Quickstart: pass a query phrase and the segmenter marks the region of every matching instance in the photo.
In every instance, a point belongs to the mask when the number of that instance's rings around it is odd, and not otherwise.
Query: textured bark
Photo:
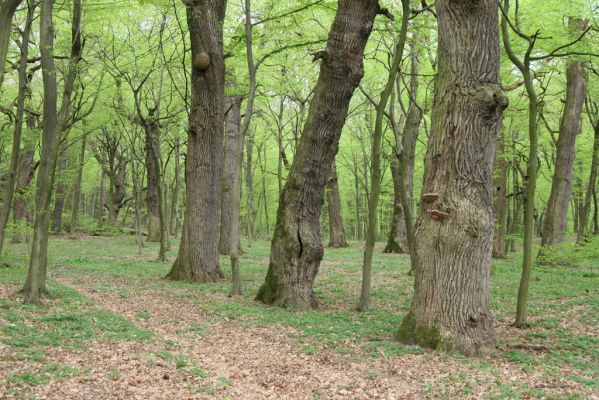
[[[492,170],[496,135],[507,100],[499,81],[499,52],[497,3],[493,0],[441,0],[436,3],[438,19],[438,71],[432,113],[432,124],[425,164],[424,193],[439,193],[438,199],[428,203],[422,200],[414,237],[415,273],[414,295],[410,312],[404,319],[396,336],[399,340],[441,350],[473,354],[486,353],[496,345],[489,302],[489,284],[493,235],[492,182]]]
[[[224,278],[218,260],[218,242],[219,190],[212,190],[220,187],[223,151],[224,91],[223,24],[226,6],[226,0],[210,0],[199,2],[192,2],[187,7],[187,20],[191,37],[192,57],[204,51],[211,58],[207,71],[192,70],[191,91],[192,95],[188,137],[188,146],[186,168],[186,207],[181,242],[177,258],[167,277],[177,280],[188,280],[198,282],[216,281]]]
[[[153,123],[149,122],[144,128],[146,133],[145,138],[147,184],[146,199],[146,203],[148,214],[148,227],[147,225],[148,235],[147,240],[151,242],[160,242],[161,238],[160,209],[159,193],[160,178],[152,148],[156,149],[160,158],[159,128],[158,123]]]
[[[495,229],[493,253],[493,257],[500,259],[506,258],[507,246],[506,238],[507,226],[507,207],[508,203],[507,192],[507,178],[509,165],[505,155],[504,134],[501,128],[498,135],[495,159],[494,176],[494,197],[495,223]]]
[[[240,124],[241,120],[241,97],[227,97],[225,101],[225,109],[227,112],[225,120],[226,126],[222,181],[221,188],[221,211],[220,226],[219,253],[223,255],[230,255],[231,251],[233,220],[233,204],[235,192],[234,184],[239,181],[239,176],[241,173],[241,159],[237,156],[242,153],[241,128]]]
[[[579,132],[582,110],[586,93],[586,73],[582,62],[573,61],[568,64],[566,73],[567,91],[564,109],[560,124],[560,130],[557,142],[557,150],[555,167],[550,196],[548,201],[542,238],[542,246],[550,246],[562,242],[566,231],[568,218],[568,207],[571,194],[574,169],[574,164],[576,148],[576,138]]]
[[[6,184],[2,207],[0,210],[0,257],[2,257],[6,228],[8,221],[14,193],[15,186],[17,182],[22,131],[24,116],[25,102],[27,86],[27,61],[29,45],[29,40],[33,18],[33,13],[35,6],[29,6],[25,28],[23,31],[22,39],[21,58],[18,69],[19,83],[16,118],[14,130],[8,181]],[[3,70],[4,66],[4,60],[1,60],[0,68]],[[0,9],[4,8],[5,4],[1,4]]]
[[[0,0],[0,89],[1,89],[4,77],[5,65],[9,44],[12,25],[12,18],[18,6],[22,0]]]
[[[363,75],[363,61],[364,49],[372,28],[376,14],[379,8],[376,0],[343,0],[338,3],[337,13],[330,31],[326,49],[315,57],[322,59],[320,73],[308,115],[296,154],[280,198],[274,235],[271,246],[270,263],[266,278],[257,295],[256,299],[265,303],[286,307],[299,308],[316,307],[317,303],[312,288],[323,254],[319,219],[324,200],[324,191],[331,165],[337,152],[339,139],[346,119],[351,98]]]
[[[20,152],[19,163],[17,171],[17,180],[15,190],[15,195],[13,203],[13,219],[16,229],[13,238],[13,243],[25,243],[29,241],[29,230],[27,226],[30,221],[29,204],[29,196],[28,196],[30,185],[39,163],[34,160],[35,150],[37,140],[31,138],[25,141],[24,149]],[[32,129],[32,124],[29,128]]]
[[[327,184],[327,202],[329,218],[329,247],[340,248],[349,246],[349,245],[345,237],[345,232],[343,223],[339,187],[336,169],[336,163],[333,161],[330,177]]]
[[[581,212],[580,223],[579,229],[577,233],[577,237],[576,244],[581,246],[587,233],[587,227],[590,211],[591,202],[595,191],[599,162],[599,117],[594,123],[594,143],[592,155],[591,167],[589,179]]]

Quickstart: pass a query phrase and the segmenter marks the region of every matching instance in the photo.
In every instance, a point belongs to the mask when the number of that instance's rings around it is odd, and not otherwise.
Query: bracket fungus
[[[432,219],[437,220],[443,220],[448,218],[449,217],[449,213],[435,209],[433,210],[427,210]]]
[[[427,203],[430,203],[435,201],[439,199],[440,195],[437,193],[426,193],[422,195],[422,200]]]

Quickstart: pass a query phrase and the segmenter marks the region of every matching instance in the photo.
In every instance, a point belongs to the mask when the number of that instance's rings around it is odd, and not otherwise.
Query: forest
[[[0,398],[16,399],[599,399],[599,2],[595,0],[180,0],[0,0]]]

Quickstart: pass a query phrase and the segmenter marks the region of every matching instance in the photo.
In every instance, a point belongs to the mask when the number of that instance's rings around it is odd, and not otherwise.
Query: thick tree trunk
[[[21,58],[18,69],[19,83],[16,118],[14,130],[11,157],[9,168],[9,175],[4,194],[2,207],[0,210],[0,257],[2,257],[5,238],[5,234],[10,212],[15,188],[18,178],[18,169],[19,165],[21,140],[24,116],[25,103],[27,84],[27,61],[29,46],[29,40],[33,18],[33,13],[35,6],[30,5],[28,11],[25,29],[23,30],[21,52]],[[4,59],[0,59],[0,68],[3,72],[4,66]],[[4,13],[5,3],[0,4],[0,10]],[[0,39],[0,45],[3,46],[2,39]],[[10,28],[10,20],[8,24]],[[0,29],[4,30],[4,26]],[[3,51],[0,46],[0,51]]]
[[[493,257],[500,259],[506,258],[507,245],[506,241],[507,225],[507,206],[508,202],[507,193],[507,178],[509,165],[505,155],[504,134],[503,129],[499,129],[495,159],[494,176],[494,195],[495,225],[495,230],[493,252]]]
[[[67,150],[68,149],[64,148],[61,153],[59,163],[57,167],[58,182],[56,185],[55,194],[55,198],[53,216],[53,222],[52,229],[54,233],[62,233],[62,219],[65,201],[65,194],[66,190],[65,185],[65,179],[64,175],[66,171],[67,165]]]
[[[87,140],[87,136],[83,135],[81,139],[81,145],[79,157],[79,161],[77,169],[77,173],[74,184],[73,195],[73,200],[71,216],[70,233],[76,233],[79,229],[79,210],[81,199],[81,188],[84,164],[85,164],[85,156]]]
[[[425,176],[419,217],[415,229],[414,243],[415,261],[415,284],[412,305],[397,334],[399,340],[437,349],[471,354],[485,353],[496,345],[489,302],[489,284],[493,236],[492,173],[495,139],[507,98],[499,83],[499,48],[497,3],[493,0],[441,0],[436,3],[438,19],[438,70],[432,114],[432,125],[425,165]]]
[[[586,74],[582,62],[573,61],[568,64],[566,73],[567,85],[567,91],[565,104],[561,120],[559,137],[557,141],[557,148],[556,161],[550,196],[548,201],[542,238],[542,246],[550,246],[562,242],[566,231],[568,218],[568,206],[572,190],[572,186],[576,148],[576,138],[579,132],[582,110],[586,93]]]
[[[18,6],[22,0],[0,0],[0,89],[1,89],[4,77],[5,65],[10,39],[10,35],[12,27],[12,18]]]
[[[398,180],[401,178],[400,169],[400,161],[398,157],[393,156],[391,162],[391,169],[394,193],[393,210],[391,221],[391,226],[386,245],[383,251],[385,253],[396,253],[401,254],[407,251],[408,247],[405,221],[403,213],[403,209],[401,199],[401,182]]]
[[[594,143],[592,155],[591,167],[589,180],[586,191],[583,205],[582,206],[579,229],[577,235],[576,244],[581,245],[583,244],[587,230],[587,226],[590,212],[591,201],[595,192],[599,162],[599,119],[594,122]]]
[[[225,109],[227,112],[225,119],[226,126],[222,181],[221,188],[221,211],[220,226],[219,253],[223,255],[230,255],[231,251],[230,246],[232,242],[233,214],[233,204],[235,192],[234,183],[239,181],[239,176],[241,172],[241,159],[237,156],[242,153],[241,129],[240,125],[241,119],[241,97],[227,97],[225,101]]]
[[[188,149],[186,167],[186,207],[182,238],[177,258],[167,277],[177,280],[188,280],[198,282],[216,281],[224,278],[218,260],[218,223],[220,203],[219,198],[220,190],[207,190],[220,187],[223,151],[224,91],[223,24],[226,6],[226,0],[211,0],[200,2],[195,2],[187,6],[187,20],[191,38],[192,56],[194,60],[202,53],[207,54],[209,58],[209,64],[206,70],[192,69],[192,98],[188,138]]]
[[[147,227],[148,233],[147,240],[151,242],[160,242],[161,238],[160,209],[159,191],[160,179],[154,155],[152,149],[154,148],[158,153],[158,157],[160,157],[159,128],[158,124],[149,122],[147,127],[144,127],[146,132],[145,139],[147,182],[146,203],[148,214],[148,222]]]
[[[337,152],[339,139],[346,119],[351,98],[363,75],[363,63],[364,49],[379,9],[378,2],[374,0],[344,0],[339,2],[337,13],[330,31],[326,49],[315,57],[322,59],[320,74],[301,139],[283,191],[280,198],[274,235],[271,246],[270,263],[266,278],[256,297],[259,301],[284,307],[301,308],[316,307],[317,303],[312,288],[323,254],[319,219],[324,200],[324,191],[331,165]]]
[[[327,184],[327,200],[329,219],[329,247],[340,248],[349,246],[349,245],[345,237],[345,232],[343,223],[339,187],[336,169],[336,163],[333,161],[330,177]]]

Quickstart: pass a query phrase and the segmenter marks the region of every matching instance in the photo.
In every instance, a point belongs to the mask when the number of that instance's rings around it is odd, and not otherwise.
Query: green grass
[[[273,325],[287,327],[291,340],[296,340],[298,353],[316,354],[326,348],[332,348],[340,354],[354,354],[357,346],[372,357],[389,357],[429,353],[421,348],[396,343],[392,338],[408,309],[412,293],[412,278],[408,277],[409,257],[376,253],[373,265],[373,310],[361,313],[354,310],[358,298],[361,272],[362,250],[358,245],[347,249],[327,249],[315,286],[315,292],[321,304],[318,310],[292,311],[269,307],[252,300],[264,277],[269,257],[269,243],[257,240],[252,248],[244,247],[245,253],[241,261],[244,296],[229,298],[229,281],[199,285],[162,279],[170,269],[170,262],[156,262],[157,248],[153,244],[138,255],[133,236],[119,236],[80,240],[51,240],[50,273],[68,276],[71,282],[93,282],[92,289],[102,296],[118,296],[124,300],[143,291],[155,291],[209,315],[214,324],[233,319],[242,327]],[[508,363],[518,370],[537,371],[549,377],[566,378],[593,389],[599,389],[599,282],[599,257],[595,257],[595,248],[599,248],[599,239],[580,250],[576,250],[573,261],[566,262],[567,266],[535,267],[530,287],[529,310],[531,326],[508,337],[498,336],[500,348],[505,350],[495,355],[493,359]],[[80,348],[90,340],[143,340],[152,337],[151,332],[136,327],[135,322],[153,321],[154,316],[147,310],[138,311],[132,322],[115,313],[94,309],[89,300],[70,288],[50,279],[50,299],[46,307],[26,306],[15,300],[0,298],[0,317],[10,323],[0,328],[0,341],[19,350],[19,359],[34,362],[43,360],[48,347]],[[494,261],[491,288],[491,305],[496,323],[507,327],[513,320],[522,254],[516,253],[506,260]],[[28,253],[23,245],[8,246],[7,262],[12,268],[0,268],[0,284],[14,285],[15,289],[24,281]],[[206,373],[190,361],[174,343],[157,356],[194,375],[203,377]],[[543,397],[546,393],[537,388],[497,382],[497,398]],[[218,332],[205,323],[191,322],[176,331],[181,337],[198,338]],[[484,360],[454,357],[458,363],[465,363],[475,370],[488,371],[493,368]],[[43,382],[44,371],[32,375],[12,376],[13,380]],[[529,344],[546,346],[546,351],[522,350],[511,346]],[[476,382],[466,382],[461,387],[461,395],[468,396]],[[222,257],[221,266],[228,279],[230,272],[228,257]],[[214,392],[213,384],[195,388],[202,393]],[[173,323],[177,323],[177,316],[173,315]]]

